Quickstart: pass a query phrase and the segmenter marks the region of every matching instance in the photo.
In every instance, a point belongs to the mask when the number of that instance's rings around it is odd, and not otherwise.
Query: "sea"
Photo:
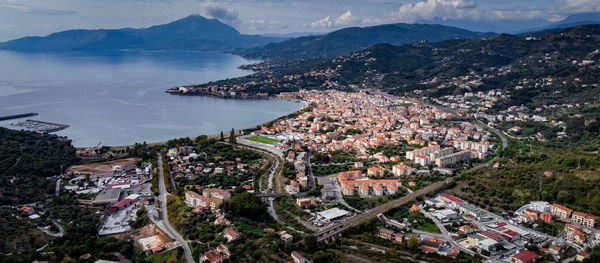
[[[13,124],[29,119],[65,124],[71,126],[54,134],[68,137],[77,148],[99,145],[115,146],[146,142],[161,142],[180,137],[194,137],[205,134],[211,134],[254,126],[303,108],[302,103],[273,99],[228,99],[200,96],[178,96],[165,93],[166,89],[177,86],[201,83],[251,74],[251,72],[239,69],[240,65],[256,62],[232,55],[201,52],[98,52],[27,53],[8,51],[0,51],[0,116],[28,113],[40,113],[37,116],[1,121],[0,126],[17,129]]]

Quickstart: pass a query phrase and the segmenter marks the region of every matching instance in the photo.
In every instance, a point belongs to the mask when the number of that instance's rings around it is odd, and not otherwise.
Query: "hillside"
[[[39,134],[34,132],[20,131],[16,131],[0,127],[0,204],[4,205],[11,204],[21,204],[31,202],[39,201],[49,196],[54,193],[55,186],[54,181],[48,178],[60,174],[61,165],[64,168],[76,161],[75,150],[68,141],[61,141],[57,135]]]
[[[207,19],[198,15],[194,15],[166,24],[138,29],[126,28],[122,29],[72,30],[54,33],[44,37],[27,37],[0,43],[0,49],[4,49],[24,51],[63,51],[80,50],[87,51],[110,50],[174,50],[197,51],[227,51],[235,49],[254,47],[281,40],[281,38],[266,37],[240,34],[237,30],[230,26],[222,23],[215,19]]]
[[[336,89],[345,90],[363,87],[379,89],[398,95],[438,97],[448,95],[499,89],[510,95],[497,103],[497,110],[515,105],[528,105],[532,107],[549,103],[595,103],[599,102],[598,81],[600,77],[600,69],[597,62],[600,56],[597,43],[600,39],[600,25],[585,25],[571,28],[536,38],[529,38],[503,34],[486,39],[456,39],[437,42],[422,42],[398,46],[379,44],[362,51],[331,59],[313,59],[297,61],[270,61],[245,67],[257,71],[252,75],[198,85],[190,85],[186,90],[170,89],[171,94],[205,94],[206,86],[217,86],[221,95],[236,85],[237,96],[251,96],[258,93],[274,94],[302,89]]]
[[[492,36],[494,33],[481,33],[448,26],[425,24],[388,24],[361,28],[357,27],[344,28],[324,35],[300,37],[288,40],[278,43],[274,43],[241,52],[242,55],[252,58],[271,59],[277,60],[284,59],[300,59],[314,57],[335,57],[364,49],[376,44],[383,43],[388,43],[394,45],[405,44],[423,40],[428,41],[439,41],[449,39],[461,38],[474,39]]]

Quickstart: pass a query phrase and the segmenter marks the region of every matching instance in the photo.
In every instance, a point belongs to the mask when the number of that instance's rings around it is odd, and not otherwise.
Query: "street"
[[[193,263],[195,262],[188,244],[178,232],[170,225],[167,212],[167,194],[165,183],[164,176],[162,155],[159,153],[157,154],[158,162],[158,167],[159,171],[158,176],[159,196],[160,206],[160,214],[161,220],[159,220],[157,226],[180,244],[184,250],[186,262],[189,263]]]

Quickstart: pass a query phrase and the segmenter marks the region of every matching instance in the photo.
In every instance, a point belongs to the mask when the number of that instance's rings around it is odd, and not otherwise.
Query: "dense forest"
[[[74,148],[69,141],[63,140],[56,135],[42,134],[26,131],[17,131],[4,128],[0,128],[0,204],[18,204],[37,201],[46,197],[54,192],[55,186],[54,181],[48,178],[60,174],[61,168],[65,169],[71,164],[77,161]]]

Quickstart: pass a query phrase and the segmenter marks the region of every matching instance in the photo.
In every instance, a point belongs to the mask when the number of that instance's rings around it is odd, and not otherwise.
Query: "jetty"
[[[12,115],[4,116],[0,117],[0,121],[15,119],[29,117],[40,115],[37,113],[24,113],[26,114],[22,114]]]

